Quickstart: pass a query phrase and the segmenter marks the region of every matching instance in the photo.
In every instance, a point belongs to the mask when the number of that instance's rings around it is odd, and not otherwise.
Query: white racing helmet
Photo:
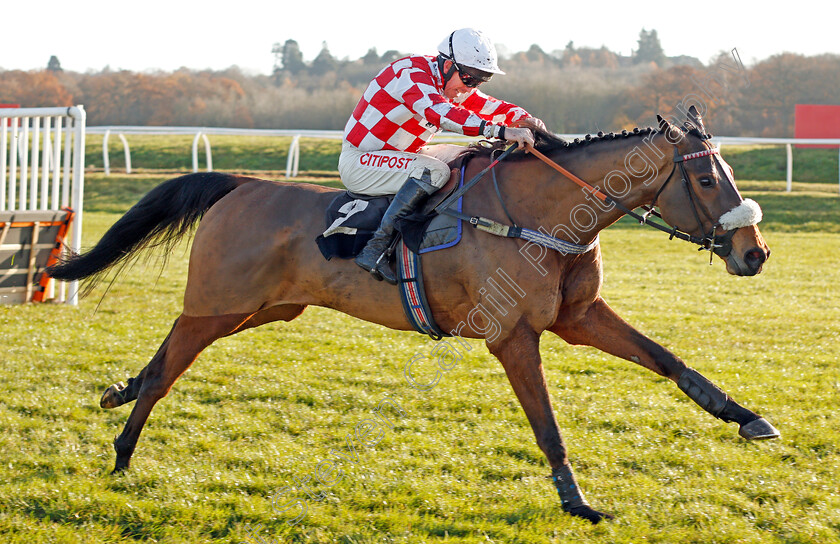
[[[470,28],[463,28],[453,32],[442,41],[438,47],[438,51],[446,58],[451,60],[457,65],[472,68],[484,72],[504,75],[505,73],[498,67],[496,50],[492,42],[480,32]]]

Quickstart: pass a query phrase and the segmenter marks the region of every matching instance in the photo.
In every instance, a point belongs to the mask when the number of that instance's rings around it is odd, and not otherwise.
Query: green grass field
[[[136,374],[150,359],[179,313],[186,276],[186,245],[173,254],[166,269],[140,264],[115,283],[105,297],[101,288],[75,308],[51,305],[0,306],[0,541],[23,544],[124,542],[479,543],[840,543],[840,364],[840,202],[835,185],[804,184],[788,195],[774,182],[747,182],[740,187],[764,207],[763,232],[773,252],[763,275],[737,279],[689,246],[624,221],[602,233],[606,299],[625,318],[780,428],[781,440],[751,444],[737,437],[737,427],[715,420],[692,403],[671,383],[637,366],[589,348],[571,347],[547,333],[542,338],[542,353],[555,410],[579,479],[592,505],[617,515],[614,521],[593,526],[563,514],[544,459],[500,365],[480,343],[430,392],[410,388],[401,369],[413,355],[428,353],[434,342],[416,333],[395,332],[320,308],[311,308],[290,324],[272,324],[219,341],[206,350],[154,411],[142,435],[129,473],[112,477],[112,438],[121,431],[131,406],[103,412],[97,403],[105,387]],[[312,475],[331,449],[346,450],[345,437],[388,396],[406,411],[376,446],[358,450],[358,464],[342,462],[343,476],[319,502],[310,499],[306,517],[294,527],[273,510],[271,499],[278,491]],[[169,175],[147,173],[129,176],[88,175],[84,244],[90,245],[142,194]]]

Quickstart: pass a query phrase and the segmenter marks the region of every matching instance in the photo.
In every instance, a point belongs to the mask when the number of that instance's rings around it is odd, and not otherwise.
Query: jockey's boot
[[[424,169],[420,179],[409,177],[406,182],[398,191],[385,213],[378,229],[360,253],[355,259],[355,263],[369,272],[377,280],[384,280],[393,285],[397,284],[396,275],[391,268],[386,253],[395,235],[395,221],[409,215],[417,209],[437,188],[431,184],[431,177],[429,169]]]

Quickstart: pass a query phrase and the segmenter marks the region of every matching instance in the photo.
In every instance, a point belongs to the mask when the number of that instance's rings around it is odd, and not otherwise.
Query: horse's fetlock
[[[136,444],[130,442],[125,440],[120,437],[116,437],[114,441],[114,449],[117,454],[117,460],[130,458],[134,451]],[[127,460],[126,465],[127,467]]]
[[[756,420],[761,419],[759,415],[752,411],[742,406],[731,398],[728,398],[723,411],[718,417],[724,421],[729,422],[736,422],[741,426]]]
[[[563,509],[568,512],[573,509],[588,505],[588,504],[574,477],[573,473],[569,465],[562,465],[552,471],[551,476],[559,495]]]

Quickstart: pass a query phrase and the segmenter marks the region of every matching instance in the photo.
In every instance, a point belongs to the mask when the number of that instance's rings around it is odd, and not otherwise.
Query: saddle
[[[328,260],[334,257],[346,259],[354,258],[364,247],[378,228],[382,218],[393,197],[361,195],[348,191],[344,191],[336,196],[325,211],[326,230],[316,238],[316,242],[323,256]],[[462,231],[461,220],[447,215],[439,215],[432,211],[436,205],[449,196],[463,181],[462,173],[467,161],[461,158],[459,168],[453,168],[450,178],[444,186],[432,195],[422,209],[403,220],[397,222],[396,227],[407,247],[416,253],[424,253],[452,247],[460,241]],[[456,209],[461,210],[462,203],[459,198]]]

